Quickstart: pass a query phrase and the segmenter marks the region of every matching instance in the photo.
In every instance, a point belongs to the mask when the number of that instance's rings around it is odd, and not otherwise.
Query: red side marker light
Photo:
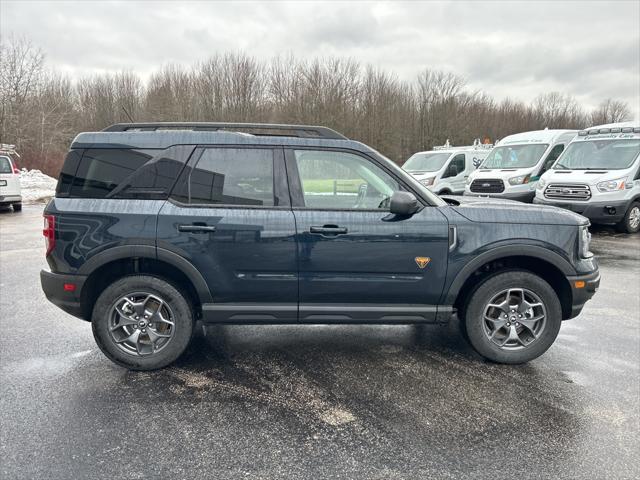
[[[70,283],[64,283],[63,287],[64,291],[73,292],[76,290],[76,284]]]

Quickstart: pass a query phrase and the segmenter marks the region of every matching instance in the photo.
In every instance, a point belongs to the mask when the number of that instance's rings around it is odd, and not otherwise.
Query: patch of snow
[[[46,202],[54,196],[57,183],[57,179],[49,176],[36,169],[30,170],[23,168],[20,173],[20,180],[23,202],[24,204]]]

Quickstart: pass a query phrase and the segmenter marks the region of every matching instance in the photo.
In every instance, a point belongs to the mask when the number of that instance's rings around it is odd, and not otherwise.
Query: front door
[[[296,222],[299,265],[299,313],[301,322],[350,322],[355,321],[404,322],[433,320],[446,275],[448,247],[448,225],[445,217],[437,208],[426,206],[410,218],[399,218],[389,213],[389,200],[392,193],[405,187],[383,165],[355,152],[299,149],[286,151],[289,178]]]
[[[264,148],[205,148],[197,148],[176,185],[170,199],[161,209],[158,220],[157,244],[159,249],[166,249],[174,252],[191,262],[205,279],[214,302],[203,306],[204,320],[226,322],[297,322],[297,271],[294,215],[291,210],[282,149]]]

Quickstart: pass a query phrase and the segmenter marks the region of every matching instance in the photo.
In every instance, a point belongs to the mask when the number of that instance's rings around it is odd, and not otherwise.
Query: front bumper
[[[464,195],[467,196],[491,198],[495,198],[519,201],[526,203],[531,203],[535,196],[535,192],[531,191],[512,193],[504,193],[506,192],[489,194],[481,193],[475,193],[465,190]]]
[[[594,272],[587,274],[566,277],[571,286],[572,298],[572,303],[571,314],[567,319],[573,318],[580,314],[586,302],[591,299],[598,289],[600,282],[600,275],[599,270],[595,270]]]
[[[590,219],[592,223],[607,224],[618,223],[623,219],[631,200],[622,200],[606,202],[566,202],[550,201],[539,197],[535,197],[532,203],[560,207],[572,211]]]
[[[67,313],[82,319],[88,320],[83,313],[81,302],[81,295],[82,289],[87,277],[80,275],[70,275],[53,273],[45,270],[41,270],[40,275],[41,285],[47,299]],[[71,284],[75,285],[75,291],[68,291],[64,289],[65,284]]]

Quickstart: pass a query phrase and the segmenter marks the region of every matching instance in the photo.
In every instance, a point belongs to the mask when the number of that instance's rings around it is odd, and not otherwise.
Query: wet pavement
[[[95,345],[89,324],[67,315],[46,301],[40,289],[38,271],[44,267],[41,207],[27,205],[22,213],[0,212],[0,479],[136,478],[378,478],[638,478],[640,474],[640,236],[621,235],[608,228],[595,229],[592,249],[601,262],[602,286],[579,318],[564,323],[556,343],[544,356],[524,366],[500,366],[483,361],[460,339],[455,322],[448,326],[220,326],[198,334],[188,352],[172,367],[152,373],[129,372],[108,362]]]

